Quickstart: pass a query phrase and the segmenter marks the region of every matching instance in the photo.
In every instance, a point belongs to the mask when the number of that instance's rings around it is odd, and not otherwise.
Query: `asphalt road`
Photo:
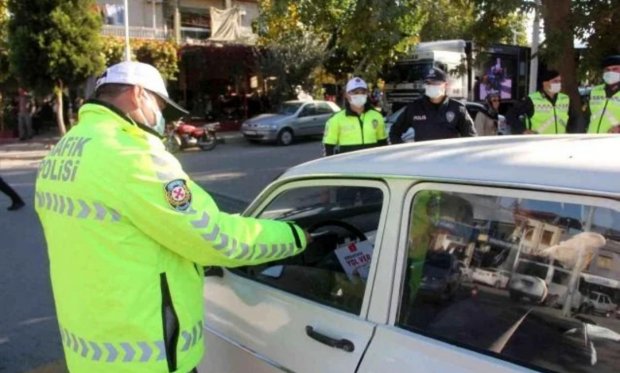
[[[4,195],[0,193],[0,372],[15,372],[50,373],[65,372],[50,283],[47,253],[41,228],[33,208],[35,171],[39,161],[0,161],[0,175],[18,191],[28,203],[28,207],[16,212],[6,212],[3,206],[10,204]],[[177,155],[186,171],[195,181],[212,194],[222,211],[239,212],[269,183],[289,167],[321,156],[321,147],[319,141],[306,141],[287,147],[268,145],[249,144],[242,140],[235,140],[217,146],[214,150],[207,152],[189,150]]]

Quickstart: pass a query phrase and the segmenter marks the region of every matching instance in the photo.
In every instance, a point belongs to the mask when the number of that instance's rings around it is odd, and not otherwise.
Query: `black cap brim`
[[[163,109],[162,114],[167,122],[175,121],[184,116],[189,114],[189,112],[173,101],[171,99],[157,95],[166,102],[166,107]]]

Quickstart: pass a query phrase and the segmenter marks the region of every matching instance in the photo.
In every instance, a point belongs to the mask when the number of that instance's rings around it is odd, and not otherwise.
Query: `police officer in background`
[[[555,70],[545,70],[540,72],[539,77],[539,90],[532,93],[509,111],[507,114],[507,121],[511,128],[512,134],[561,134],[577,132],[575,128],[576,122],[573,115],[570,115],[570,100],[568,95],[560,92],[562,87],[561,83],[562,81],[560,74]]]
[[[80,108],[79,123],[66,134],[42,162],[36,181],[36,210],[42,224],[49,252],[51,279],[60,331],[68,370],[75,373],[120,372],[194,372],[203,355],[203,265],[230,267],[260,263],[287,257],[303,251],[309,237],[301,228],[290,222],[249,218],[225,213],[219,210],[211,196],[190,179],[174,156],[166,151],[161,140],[166,121],[175,120],[186,112],[170,99],[160,74],[152,65],[128,61],[109,67],[97,82],[95,96]]]
[[[589,107],[590,111],[590,119],[588,129],[588,133],[620,133],[620,55],[613,55],[604,59],[602,63],[604,84],[596,86],[591,90]]]
[[[410,127],[415,130],[414,141],[419,141],[476,136],[474,124],[466,109],[465,105],[458,101],[447,97],[447,74],[439,68],[432,68],[425,77],[425,95],[413,101],[408,106],[393,126],[390,132],[390,140],[392,144],[402,143],[401,135]]]
[[[357,150],[365,149],[378,146],[387,145],[387,138],[383,116],[368,101],[368,88],[366,82],[358,77],[354,77],[346,84],[346,96],[345,109],[335,114],[327,121],[323,139],[325,156]]]

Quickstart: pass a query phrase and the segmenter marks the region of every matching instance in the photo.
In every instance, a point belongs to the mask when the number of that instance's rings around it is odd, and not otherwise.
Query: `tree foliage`
[[[95,0],[8,0],[8,8],[11,15],[8,26],[10,51],[9,56],[11,68],[23,86],[41,93],[54,91],[60,108],[62,108],[62,90],[68,85],[84,81],[87,77],[101,73],[104,67],[103,60],[100,51],[100,35],[101,19],[95,8]],[[62,110],[58,110],[57,121],[61,134],[65,133]]]
[[[160,72],[163,78],[167,80],[175,80],[179,71],[178,64],[178,50],[176,44],[170,41],[165,41],[145,39],[130,39],[131,59],[150,64],[156,67]],[[118,63],[124,60],[125,44],[124,38],[114,37],[103,37],[101,50],[105,61],[105,65],[108,66]]]
[[[7,0],[0,0],[0,82],[4,82],[9,76],[9,65],[7,31],[8,31],[8,15]]]
[[[287,48],[292,50],[312,39],[314,44],[321,47],[312,51],[312,56],[308,55],[308,63],[314,62],[339,79],[343,79],[349,74],[361,74],[373,81],[385,67],[394,62],[414,44],[422,40],[455,39],[471,39],[480,35],[481,42],[512,42],[515,30],[518,42],[525,43],[525,30],[522,20],[515,11],[504,13],[495,12],[481,13],[476,0],[299,0],[261,0],[259,4],[261,12],[257,28],[263,45],[272,48]],[[493,26],[484,30],[477,26],[481,18]],[[307,71],[309,65],[303,64]]]

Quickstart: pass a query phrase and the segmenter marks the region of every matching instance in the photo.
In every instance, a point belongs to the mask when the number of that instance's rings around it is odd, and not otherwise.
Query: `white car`
[[[580,310],[585,313],[595,313],[604,315],[608,317],[613,314],[617,307],[608,295],[595,291],[591,291],[587,297],[584,297]]]
[[[620,161],[617,156],[620,136],[507,136],[433,141],[382,147],[324,158],[293,167],[265,189],[243,214],[247,216],[294,221],[315,235],[313,243],[300,255],[268,264],[207,271],[204,285],[205,330],[191,341],[205,344],[205,357],[198,371],[215,372],[518,372],[537,370],[564,372],[620,372],[620,344],[582,338],[583,321],[561,313],[562,309],[512,301],[508,293],[480,287],[462,279],[451,296],[440,302],[423,296],[424,276],[436,276],[424,269],[431,255],[442,253],[464,262],[494,263],[497,268],[512,268],[517,257],[541,255],[545,248],[519,243],[527,234],[516,238],[510,234],[529,218],[548,225],[571,218],[606,236],[610,249],[600,248],[601,255],[620,260],[614,249],[620,228]],[[620,284],[619,268],[600,269],[592,259],[583,271],[605,278],[608,284]],[[473,253],[479,245],[479,227],[489,227],[486,243],[493,243],[487,253]],[[620,324],[610,322],[605,328],[620,334]],[[565,235],[577,234],[583,230],[572,227]],[[263,250],[253,255],[270,255]],[[509,255],[496,255],[500,250]]]
[[[473,281],[491,286],[498,288],[505,288],[510,280],[510,271],[501,270],[496,268],[476,268],[473,270],[472,277]]]

